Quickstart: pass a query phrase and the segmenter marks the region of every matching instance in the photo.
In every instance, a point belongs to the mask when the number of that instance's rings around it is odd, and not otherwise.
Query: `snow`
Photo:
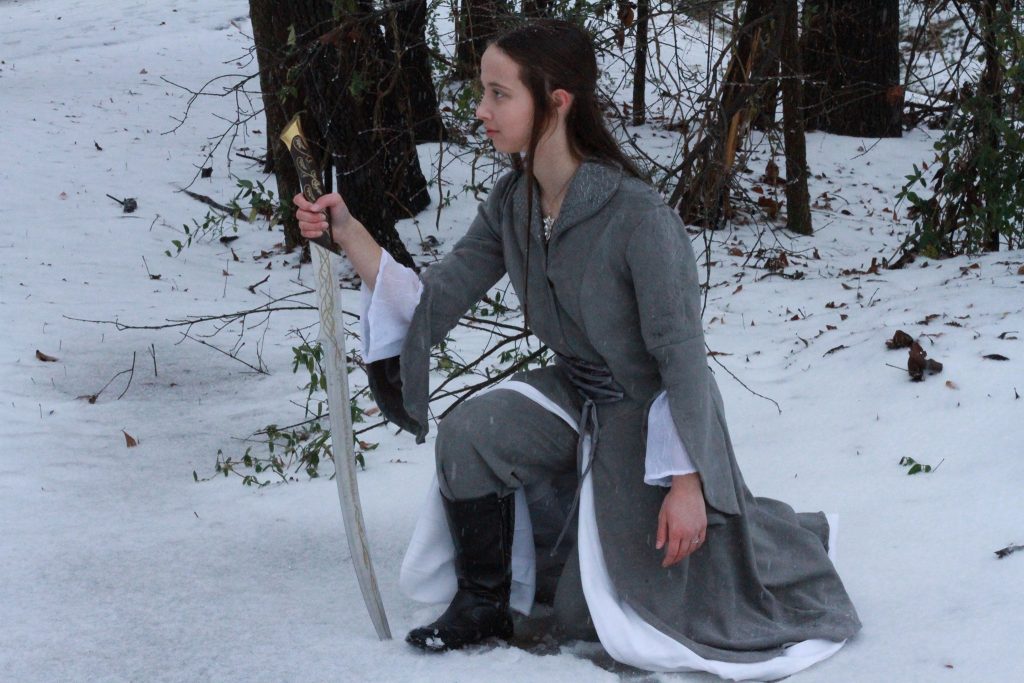
[[[316,323],[313,311],[281,311],[242,338],[241,359],[270,369],[267,375],[187,338],[181,328],[123,331],[79,319],[158,325],[190,315],[235,312],[302,289],[313,280],[294,254],[253,260],[281,237],[243,224],[230,247],[208,239],[169,259],[163,252],[206,207],[178,192],[204,164],[215,170],[191,189],[223,201],[237,191],[230,173],[261,179],[258,168],[218,150],[207,165],[202,147],[223,132],[234,99],[200,97],[177,132],[189,95],[167,81],[196,88],[213,76],[249,71],[247,3],[9,0],[0,4],[0,123],[6,156],[0,168],[0,421],[5,446],[0,475],[0,681],[91,680],[614,680],[620,676],[593,664],[594,647],[580,644],[543,656],[507,646],[431,657],[415,653],[400,636],[435,616],[439,608],[410,603],[397,589],[398,568],[432,470],[432,446],[380,428],[364,436],[379,444],[359,477],[369,539],[395,641],[378,642],[362,604],[343,535],[334,483],[325,478],[253,489],[233,477],[195,483],[192,474],[211,476],[218,451],[238,458],[249,435],[269,422],[301,419],[302,379],[290,372],[296,330]],[[1024,627],[1024,553],[997,560],[992,552],[1024,537],[1022,422],[1024,307],[1021,251],[914,264],[905,270],[842,276],[892,254],[909,225],[893,198],[911,163],[928,159],[932,133],[915,130],[899,140],[874,141],[810,134],[811,197],[828,191],[831,207],[814,210],[815,237],[796,238],[741,225],[715,237],[707,312],[708,343],[728,370],[783,409],[750,393],[715,364],[741,466],[752,491],[807,509],[837,512],[841,519],[839,568],[866,626],[837,656],[796,677],[803,681],[1008,680],[1024,661],[1017,644]],[[897,328],[920,338],[945,371],[913,384],[902,371],[907,353],[883,347]],[[806,274],[800,281],[765,275],[727,252],[740,244],[742,250],[780,246],[801,253],[786,271]],[[474,199],[462,197],[441,215],[441,251],[450,246],[474,212]],[[433,209],[401,227],[410,246],[435,229]],[[262,122],[254,120],[234,145],[263,149]],[[206,341],[230,349],[240,330],[234,324]],[[932,473],[907,476],[903,456],[937,467]],[[137,198],[139,211],[126,215],[107,195]],[[84,399],[134,362],[134,376],[119,375],[92,405]],[[648,680],[712,680],[706,676],[658,674]],[[467,349],[483,343],[480,332],[457,337]],[[436,157],[436,147],[422,147],[425,170]],[[453,165],[452,191],[469,176]],[[762,150],[751,166],[759,175],[767,155]],[[192,338],[214,331],[208,324],[191,329]],[[1003,363],[982,358],[993,352],[1011,358]],[[122,429],[140,442],[127,449]],[[641,127],[640,141],[661,133]],[[42,363],[36,349],[59,360]]]

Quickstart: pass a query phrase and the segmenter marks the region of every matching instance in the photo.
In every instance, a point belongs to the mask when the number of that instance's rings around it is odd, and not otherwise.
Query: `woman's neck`
[[[540,186],[544,213],[557,214],[569,183],[581,163],[572,152],[564,133],[560,135],[553,135],[545,139],[538,145],[533,165],[533,172]]]

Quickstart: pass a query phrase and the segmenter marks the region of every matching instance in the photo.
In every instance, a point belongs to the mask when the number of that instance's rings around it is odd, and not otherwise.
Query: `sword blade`
[[[311,252],[316,279],[321,323],[320,337],[327,380],[327,391],[331,428],[332,453],[336,471],[336,481],[347,540],[353,565],[364,601],[378,636],[382,641],[392,638],[373,566],[361,506],[355,469],[354,448],[341,300],[335,261],[328,252],[317,244],[311,244]]]

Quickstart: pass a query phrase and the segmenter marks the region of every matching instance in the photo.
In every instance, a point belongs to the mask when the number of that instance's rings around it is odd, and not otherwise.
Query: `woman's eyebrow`
[[[483,84],[486,87],[492,87],[507,90],[508,88],[507,86],[499,82],[495,81],[491,81]]]

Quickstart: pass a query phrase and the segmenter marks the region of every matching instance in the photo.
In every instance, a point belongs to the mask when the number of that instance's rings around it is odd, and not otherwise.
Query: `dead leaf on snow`
[[[914,343],[913,337],[901,330],[897,330],[892,338],[892,339],[886,341],[886,347],[892,350],[903,348],[910,348]]]
[[[950,380],[945,381],[945,386],[950,389],[954,390],[958,390],[959,388],[957,384]]]
[[[58,358],[49,355],[44,353],[37,349],[35,352],[36,358],[41,361],[48,362],[57,362]]]
[[[772,271],[781,271],[789,266],[789,259],[784,251],[780,251],[776,256],[771,257],[766,260],[764,265],[767,270]]]
[[[987,354],[982,357],[985,359],[1000,361],[1008,361],[1009,358],[1000,354]]]
[[[127,448],[135,448],[138,444],[138,440],[126,432],[127,431],[122,430],[123,435],[124,435]]]
[[[766,214],[769,219],[775,219],[777,216],[781,207],[780,202],[774,200],[764,196],[759,196],[757,202],[758,206],[764,209]]]
[[[908,360],[908,371],[913,381],[922,381],[924,378],[924,374],[926,366],[926,360],[927,354],[918,342],[914,341],[910,348]]]

